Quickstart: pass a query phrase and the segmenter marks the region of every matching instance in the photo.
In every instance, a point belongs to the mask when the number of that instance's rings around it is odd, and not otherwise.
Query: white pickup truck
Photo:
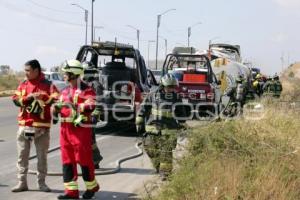
[[[45,78],[50,81],[52,81],[52,83],[56,86],[59,91],[62,91],[67,85],[65,81],[63,79],[62,75],[60,73],[56,72],[52,72],[46,71],[48,72],[42,72],[45,74]]]

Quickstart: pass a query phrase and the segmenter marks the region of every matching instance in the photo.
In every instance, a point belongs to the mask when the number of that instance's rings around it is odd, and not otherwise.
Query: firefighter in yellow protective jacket
[[[177,143],[177,137],[179,130],[183,127],[180,123],[185,121],[186,114],[182,101],[176,92],[176,88],[178,87],[178,81],[172,74],[166,74],[161,80],[160,85],[157,89],[149,93],[142,104],[140,110],[136,119],[136,123],[138,132],[145,132],[146,140],[145,138],[144,145],[145,149],[151,159],[153,164],[158,174],[159,172],[164,181],[170,174],[172,170],[172,152],[175,148]],[[145,127],[145,131],[141,130]]]

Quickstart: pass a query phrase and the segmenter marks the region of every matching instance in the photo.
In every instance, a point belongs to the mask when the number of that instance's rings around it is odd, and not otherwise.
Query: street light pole
[[[165,40],[165,58],[167,56],[168,48],[168,43],[167,39],[163,39]]]
[[[85,27],[85,45],[87,45],[87,41],[88,27],[88,10],[77,4],[73,3],[70,5],[76,6],[83,10],[84,12]]]
[[[190,41],[191,31],[191,27],[188,27],[188,48],[190,45]]]
[[[126,26],[130,28],[131,28],[135,30],[136,30],[137,35],[138,49],[139,51],[140,43],[140,30],[137,28],[133,26],[129,25]]]
[[[93,43],[94,35],[94,30],[93,32],[94,28],[94,1],[96,0],[92,0],[91,11],[91,45]]]
[[[150,44],[155,42],[155,40],[148,40],[148,62],[146,63],[148,63],[147,67],[150,67]]]
[[[165,58],[167,56],[168,48],[168,40],[165,38],[161,36],[159,37],[164,40],[165,46]]]
[[[159,29],[161,22],[161,17],[165,14],[171,11],[175,11],[177,9],[170,9],[168,10],[167,10],[161,14],[157,15],[157,30],[156,45],[156,63],[155,67],[156,65],[156,71],[158,67],[158,53],[159,37]]]
[[[203,23],[199,22],[193,25],[188,27],[188,47],[190,47],[190,39],[192,32],[192,27],[194,27]]]
[[[161,15],[158,15],[157,18],[157,30],[156,45],[156,53],[155,66],[156,71],[158,67],[158,50],[159,36],[159,30],[161,18]]]
[[[85,21],[86,25],[85,36],[85,45],[87,45],[87,41],[88,29],[88,10],[85,9]]]

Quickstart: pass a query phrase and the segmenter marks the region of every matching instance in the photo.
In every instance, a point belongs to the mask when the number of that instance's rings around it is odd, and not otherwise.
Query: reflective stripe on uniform
[[[92,190],[97,187],[98,184],[96,180],[94,178],[94,180],[90,182],[86,181],[85,180],[86,189],[88,190]]]
[[[154,125],[146,125],[145,128],[146,132],[154,134],[159,134],[160,131],[158,127]]]
[[[17,123],[20,125],[25,125],[25,120],[21,120]]]
[[[60,121],[63,123],[67,122],[65,123],[71,123],[75,120],[73,118],[69,118],[67,117],[65,118],[60,118]]]
[[[64,183],[64,185],[65,189],[70,190],[78,190],[79,188],[78,187],[78,183],[74,181],[70,181],[72,182]]]
[[[51,123],[45,123],[37,122],[33,122],[32,126],[37,127],[49,127],[50,128],[51,127]]]
[[[51,123],[47,123],[37,122],[33,122],[32,125],[34,127],[46,127],[50,128],[51,127]],[[27,124],[26,123],[25,120],[20,120],[18,123],[18,124],[23,126]]]
[[[173,118],[174,117],[172,112],[170,111],[166,111],[162,110],[152,109],[151,112],[152,116],[153,115],[169,118]]]
[[[73,102],[74,105],[77,105],[79,96],[80,90],[76,90],[74,95]]]
[[[83,113],[84,112],[85,104],[83,103],[79,105],[80,111],[80,113]]]
[[[139,125],[143,124],[144,122],[144,118],[140,116],[136,117],[136,124]]]
[[[58,98],[59,94],[59,93],[56,92],[52,94],[48,97],[50,98],[45,102],[45,104],[49,104],[53,99]]]

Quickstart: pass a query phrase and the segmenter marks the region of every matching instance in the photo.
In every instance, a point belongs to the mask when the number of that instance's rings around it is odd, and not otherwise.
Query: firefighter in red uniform
[[[70,60],[65,63],[62,69],[65,73],[64,78],[70,85],[62,91],[59,102],[54,107],[54,113],[55,115],[59,114],[61,123],[60,140],[62,158],[63,168],[63,175],[65,190],[65,194],[58,196],[58,199],[79,199],[79,193],[77,179],[78,176],[77,171],[77,164],[81,165],[82,176],[86,186],[86,190],[81,198],[86,199],[91,199],[100,188],[95,178],[94,167],[92,156],[92,135],[91,118],[91,114],[95,108],[95,94],[94,90],[81,80],[80,76],[83,72],[82,64],[76,60]]]
[[[46,185],[45,180],[47,173],[47,154],[49,146],[50,136],[51,116],[50,107],[58,98],[59,94],[57,89],[50,81],[46,80],[43,73],[42,74],[40,63],[36,60],[29,60],[25,65],[25,69],[26,79],[18,87],[15,94],[12,98],[13,101],[16,106],[20,107],[18,118],[18,123],[19,127],[17,135],[18,159],[17,165],[19,182],[16,186],[12,188],[12,192],[22,192],[28,190],[27,177],[31,142],[34,142],[37,154],[37,171],[38,187],[41,191],[50,192],[50,188]]]

